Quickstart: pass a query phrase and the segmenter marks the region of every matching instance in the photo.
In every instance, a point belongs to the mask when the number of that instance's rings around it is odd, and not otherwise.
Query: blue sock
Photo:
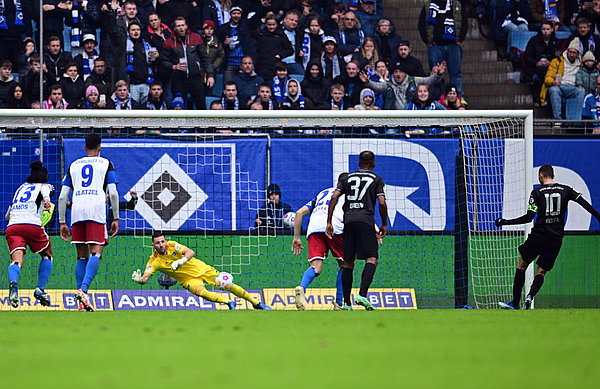
[[[52,262],[51,257],[43,257],[39,265],[38,272],[38,282],[37,287],[44,291],[47,282],[52,271]]]
[[[301,281],[301,285],[305,291],[306,289],[314,279],[316,277],[316,273],[314,269],[315,268],[309,267],[304,273]]]
[[[85,275],[88,259],[86,258],[79,258],[78,257],[75,271],[76,279],[77,289],[81,289],[83,280]]]
[[[85,293],[87,293],[89,286],[95,277],[98,271],[100,260],[99,256],[95,255],[91,255],[86,266],[85,275],[81,286],[81,290]]]
[[[343,270],[344,269],[340,268],[337,275],[336,282],[336,303],[341,306],[343,306],[344,299],[343,295],[342,280],[342,276]]]
[[[9,265],[8,269],[9,281],[10,282],[18,282],[21,270],[20,266],[16,263],[12,263],[14,264]]]

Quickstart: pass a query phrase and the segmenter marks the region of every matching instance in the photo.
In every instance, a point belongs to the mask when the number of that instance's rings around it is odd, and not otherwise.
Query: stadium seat
[[[303,81],[304,77],[304,75],[292,74],[291,73],[290,77],[298,81],[298,83],[301,83]]]
[[[210,96],[209,96],[205,98],[206,109],[208,109],[210,108],[210,104],[214,101],[220,100],[220,97]]]
[[[525,64],[524,54],[528,43],[531,38],[538,34],[537,32],[531,31],[518,31],[509,33],[507,44],[507,56],[515,62],[520,63],[523,68]]]

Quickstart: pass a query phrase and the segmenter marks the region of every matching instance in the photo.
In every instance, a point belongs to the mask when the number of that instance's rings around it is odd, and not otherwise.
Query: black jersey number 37
[[[357,176],[348,178],[348,182],[350,185],[350,189],[351,193],[347,195],[347,200],[352,201],[361,201],[366,193],[369,187],[374,181],[374,179],[370,177],[355,177]]]

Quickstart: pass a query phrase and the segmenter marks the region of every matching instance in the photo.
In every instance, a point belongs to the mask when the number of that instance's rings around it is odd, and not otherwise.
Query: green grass
[[[332,312],[316,311],[296,312],[228,311],[122,312],[1,312],[2,334],[0,341],[0,374],[5,388],[368,388],[374,387],[397,388],[592,388],[600,381],[600,371],[597,367],[600,345],[600,310],[540,310],[513,312],[490,310],[420,310],[395,312]]]

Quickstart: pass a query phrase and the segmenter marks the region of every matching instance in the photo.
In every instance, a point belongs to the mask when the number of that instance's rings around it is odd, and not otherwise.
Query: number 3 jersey
[[[117,176],[112,163],[108,159],[98,156],[87,156],[74,161],[70,166],[63,180],[62,185],[72,188],[71,225],[83,221],[92,221],[103,224],[106,224],[106,192],[108,184],[118,184]]]
[[[336,189],[347,196],[343,207],[344,213],[344,223],[357,222],[364,222],[372,225],[375,223],[374,214],[374,207],[379,195],[385,196],[383,179],[371,171],[365,170],[359,170],[349,174],[348,176],[340,181]]]
[[[44,208],[43,199],[51,197],[54,190],[52,185],[44,183],[37,183],[31,184],[26,182],[19,187],[15,193],[9,212],[9,221],[8,226],[16,224],[28,224],[42,226],[41,218]]]
[[[528,211],[537,212],[537,217],[535,223],[532,229],[532,233],[540,234],[547,238],[557,237],[561,239],[564,234],[564,226],[565,218],[569,201],[576,201],[581,195],[569,186],[556,183],[551,183],[540,186],[532,191],[528,203]]]

